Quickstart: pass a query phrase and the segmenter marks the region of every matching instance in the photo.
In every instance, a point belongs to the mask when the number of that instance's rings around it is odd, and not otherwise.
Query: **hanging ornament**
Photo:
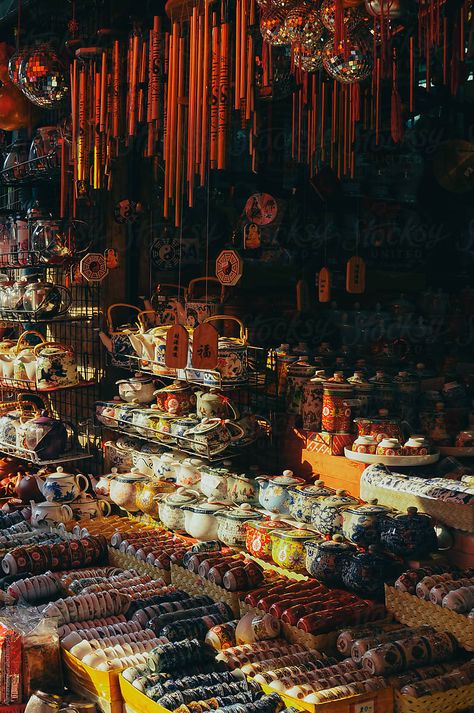
[[[313,7],[304,15],[300,22],[300,16],[295,16],[295,9],[291,10],[288,14],[286,21],[286,25],[292,43],[303,46],[308,49],[319,46],[321,42],[321,38],[325,35],[325,29],[321,21],[319,13],[317,9]]]
[[[301,42],[301,33],[304,26],[307,21],[308,14],[311,12],[311,5],[307,0],[303,0],[303,2],[298,3],[290,9],[285,20],[285,30],[291,42]]]
[[[32,103],[44,108],[53,108],[67,96],[69,92],[65,69],[55,50],[46,44],[42,44],[28,54],[21,63],[18,75],[21,89]]]
[[[269,194],[263,193],[257,193],[249,197],[245,205],[245,213],[248,220],[258,225],[266,225],[273,222],[276,218],[278,213],[278,205],[276,199]]]
[[[82,276],[89,282],[100,282],[108,275],[108,269],[105,257],[100,253],[89,253],[82,258],[79,264],[79,270]]]
[[[327,267],[322,267],[319,272],[318,277],[318,298],[319,302],[324,303],[329,302],[331,298],[331,294],[330,273]]]
[[[346,291],[351,294],[361,294],[365,292],[365,283],[366,267],[365,262],[360,256],[353,256],[348,261],[346,267]]]
[[[286,30],[285,23],[287,12],[284,8],[272,8],[264,11],[260,21],[260,30],[263,40],[268,43],[276,46],[290,44],[290,40]]]
[[[215,327],[210,323],[202,323],[193,331],[192,340],[192,357],[191,361],[194,368],[201,370],[212,370],[216,369],[218,362],[218,333]]]
[[[216,259],[216,277],[222,285],[229,286],[235,286],[239,281],[243,273],[243,260],[239,253],[233,249],[223,249]]]
[[[170,368],[184,369],[187,367],[188,357],[188,352],[189,336],[188,332],[184,326],[179,324],[170,326],[167,332],[165,351],[165,365]]]
[[[400,3],[399,0],[365,0],[365,8],[368,14],[377,17],[382,17],[385,19],[392,19],[400,17],[401,13]]]
[[[26,127],[29,123],[31,111],[31,105],[23,94],[10,80],[8,69],[8,62],[12,49],[5,43],[0,43],[0,129],[7,131],[11,131]]]
[[[27,57],[29,53],[29,49],[24,49],[14,52],[10,58],[8,64],[8,74],[11,81],[18,87],[20,86],[18,73],[20,68],[21,62]]]
[[[315,72],[322,68],[323,64],[323,55],[324,47],[327,41],[327,37],[325,36],[321,38],[319,46],[310,48],[308,48],[303,45],[297,45],[295,48],[293,57],[295,66],[306,72]]]
[[[352,83],[359,82],[367,78],[371,74],[373,67],[373,58],[370,52],[368,41],[363,35],[354,35],[348,37],[345,46],[341,42],[336,48],[332,39],[328,41],[324,49],[323,66],[327,73],[334,79],[343,83]]]
[[[320,8],[320,18],[323,24],[330,32],[334,34],[336,27],[336,0],[324,0]],[[343,20],[346,30],[350,32],[362,21],[364,14],[360,7],[353,8],[351,7],[345,7],[343,10]]]

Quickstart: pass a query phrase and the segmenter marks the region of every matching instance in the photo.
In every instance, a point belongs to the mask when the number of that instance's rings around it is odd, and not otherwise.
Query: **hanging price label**
[[[352,705],[351,708],[351,713],[376,713],[376,707],[374,699],[369,701],[359,702]]]
[[[218,360],[218,332],[212,324],[206,323],[202,323],[193,331],[192,356],[192,366],[201,370],[210,370],[216,368]]]
[[[185,369],[187,365],[188,355],[188,348],[189,336],[186,328],[182,325],[177,324],[170,327],[167,333],[165,353],[165,365],[171,368]]]

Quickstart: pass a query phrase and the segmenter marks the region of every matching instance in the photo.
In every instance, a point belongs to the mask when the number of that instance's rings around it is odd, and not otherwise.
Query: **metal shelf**
[[[53,387],[45,389],[41,389],[37,388],[36,383],[32,381],[26,380],[2,378],[0,380],[0,388],[8,388],[22,391],[26,391],[41,394],[47,394],[61,391],[85,388],[95,386],[96,384],[95,380],[83,380],[75,384]]]
[[[53,151],[48,154],[16,164],[12,167],[0,170],[0,183],[6,186],[32,185],[38,182],[49,181],[58,179],[60,175],[60,168],[58,164],[58,157],[56,151]],[[4,152],[8,154],[8,147]]]
[[[59,465],[70,462],[83,460],[92,458],[92,454],[88,453],[73,451],[64,454],[58,458],[45,461],[39,459],[34,451],[10,446],[0,443],[0,453],[33,463],[40,467],[54,465]]]

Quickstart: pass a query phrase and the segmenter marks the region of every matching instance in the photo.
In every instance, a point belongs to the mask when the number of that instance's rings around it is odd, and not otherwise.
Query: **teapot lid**
[[[352,551],[356,549],[354,545],[350,543],[344,541],[342,535],[336,533],[331,540],[327,540],[323,541],[319,544],[319,549],[326,551],[335,552],[347,552]]]
[[[266,517],[260,521],[252,519],[253,520],[248,521],[248,525],[254,527],[259,531],[279,530],[278,531],[291,529],[291,525],[285,522],[278,519],[279,515],[275,513],[268,518]]]
[[[175,491],[166,495],[163,501],[168,505],[175,506],[179,506],[196,502],[198,499],[198,494],[194,491],[181,487]]]
[[[336,490],[334,495],[327,496],[321,500],[321,506],[337,506],[349,504],[354,504],[359,502],[358,499],[351,495],[346,491],[342,489]]]
[[[376,514],[392,512],[392,508],[388,507],[390,506],[379,505],[377,499],[373,499],[366,504],[356,507],[348,508],[344,511],[351,514]]]
[[[271,478],[272,485],[273,484],[284,486],[304,484],[305,482],[303,478],[300,478],[293,475],[293,471],[289,470],[285,470],[282,475]]]
[[[320,480],[315,480],[312,484],[308,484],[298,485],[291,490],[295,491],[304,496],[310,496],[312,497],[317,496],[324,497],[325,495],[329,495],[334,494],[334,490],[330,488],[325,486],[324,481]]]
[[[213,501],[210,499],[192,504],[187,506],[187,509],[194,513],[203,514],[211,514],[226,508],[226,505],[222,503]]]
[[[418,507],[412,506],[407,508],[407,512],[399,514],[394,516],[394,519],[398,521],[408,525],[416,523],[421,525],[424,527],[430,527],[432,523],[431,517],[427,514],[418,512]]]
[[[201,422],[195,426],[191,428],[186,431],[186,437],[190,434],[199,434],[206,433],[214,429],[217,425],[221,423],[221,419],[217,418],[203,418]]]
[[[241,521],[256,520],[263,518],[263,514],[256,512],[248,503],[244,503],[240,506],[227,509],[223,510],[218,513],[218,516],[233,520]]]
[[[55,471],[51,471],[53,472],[47,474],[46,477],[47,478],[69,477],[74,475],[72,473],[64,472],[64,468],[61,466],[57,466]]]
[[[130,472],[118,475],[116,478],[117,481],[122,483],[145,482],[149,482],[149,477],[141,473],[138,468],[133,467],[135,468],[131,468]]]

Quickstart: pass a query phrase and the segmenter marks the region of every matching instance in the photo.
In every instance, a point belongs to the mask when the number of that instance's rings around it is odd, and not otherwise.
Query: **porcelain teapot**
[[[70,502],[74,500],[81,494],[85,492],[89,486],[89,482],[86,476],[82,474],[65,473],[62,467],[58,466],[56,471],[46,476],[44,482],[38,477],[38,485],[41,492],[48,502]]]
[[[31,510],[31,523],[33,527],[37,527],[43,525],[53,526],[59,523],[66,523],[73,520],[73,513],[69,505],[49,501],[38,503],[32,501],[30,502]]]
[[[281,476],[260,476],[256,479],[259,484],[259,501],[262,507],[270,511],[285,514],[289,514],[289,503],[290,495],[289,488],[293,486],[302,485],[305,483],[304,479],[294,476],[292,470],[285,470]]]
[[[196,405],[196,409],[197,413],[200,418],[219,418],[224,419],[228,418],[237,419],[238,415],[232,402],[217,389],[212,388],[208,391],[198,390],[195,394],[197,400]]]
[[[142,404],[150,404],[153,400],[155,388],[153,379],[140,374],[141,373],[136,373],[133,378],[117,380],[115,384],[119,386],[119,394],[122,399],[127,402],[130,403],[134,402]]]

